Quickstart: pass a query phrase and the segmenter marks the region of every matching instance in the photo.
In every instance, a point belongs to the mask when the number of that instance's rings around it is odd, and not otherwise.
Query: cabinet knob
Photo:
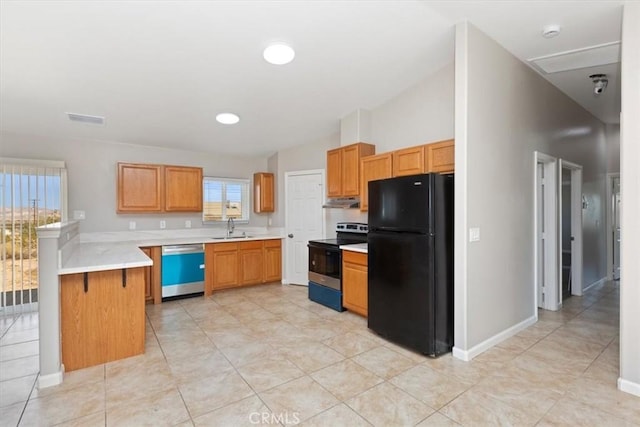
[[[289,234],[288,235],[289,238],[293,238],[295,236],[291,233]]]

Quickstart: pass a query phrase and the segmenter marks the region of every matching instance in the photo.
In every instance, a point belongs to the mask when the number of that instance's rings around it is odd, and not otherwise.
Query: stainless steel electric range
[[[309,299],[338,311],[344,311],[342,304],[342,259],[340,245],[367,243],[368,224],[343,222],[336,225],[337,239],[312,240],[308,242],[309,254]]]

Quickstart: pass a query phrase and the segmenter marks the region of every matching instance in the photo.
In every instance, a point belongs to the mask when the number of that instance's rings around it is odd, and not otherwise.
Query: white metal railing
[[[32,310],[37,307],[38,293],[37,226],[66,219],[66,170],[63,162],[33,161],[29,160],[0,158],[0,251],[0,314],[6,314]]]

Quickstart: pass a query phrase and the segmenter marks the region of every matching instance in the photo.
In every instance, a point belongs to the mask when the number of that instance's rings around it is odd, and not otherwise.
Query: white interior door
[[[582,270],[583,266],[582,233],[582,166],[560,159],[559,164],[559,183],[558,187],[559,209],[559,255],[558,262],[560,266],[558,281],[561,287],[558,293],[559,300],[558,304],[562,306],[563,294],[582,296]],[[565,285],[569,286],[565,290]]]
[[[324,199],[324,170],[314,170],[312,171],[285,172],[285,198],[286,202],[285,221],[286,243],[285,248],[286,254],[285,258],[286,262],[285,270],[286,276],[284,283],[304,285],[308,285],[308,251],[307,244],[309,240],[324,238],[324,211],[322,207]]]

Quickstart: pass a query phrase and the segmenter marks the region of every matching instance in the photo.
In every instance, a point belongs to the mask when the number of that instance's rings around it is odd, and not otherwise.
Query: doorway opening
[[[563,300],[574,295],[578,296],[582,295],[582,209],[583,205],[582,194],[582,166],[560,159],[559,164],[559,175],[560,179],[558,189],[559,211],[559,263],[560,267],[558,280],[560,287],[558,304],[561,305]]]
[[[621,198],[620,195],[620,173],[607,174],[607,198],[608,202],[607,219],[607,226],[608,234],[607,241],[608,263],[608,280],[620,280],[620,240],[621,236],[620,217]]]

